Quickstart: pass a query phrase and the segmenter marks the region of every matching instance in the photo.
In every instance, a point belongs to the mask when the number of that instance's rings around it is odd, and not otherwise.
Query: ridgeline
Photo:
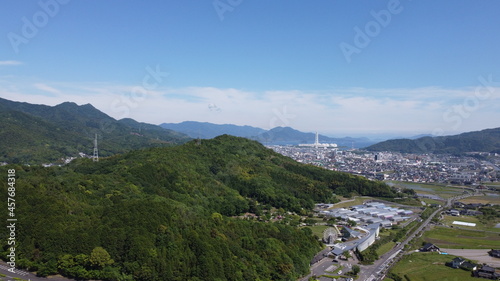
[[[17,266],[35,271],[42,276],[58,273],[72,278],[114,280],[293,280],[308,272],[310,260],[321,247],[310,229],[291,226],[286,220],[274,223],[240,219],[231,217],[247,212],[263,215],[272,207],[304,214],[316,202],[335,202],[335,195],[368,195],[384,197],[395,197],[395,191],[385,184],[296,162],[265,148],[256,141],[224,135],[211,140],[191,141],[181,146],[147,149],[109,157],[93,163],[90,159],[78,159],[64,167],[50,167],[11,165],[0,167],[0,173],[7,174],[7,169],[16,169],[16,203],[17,233],[16,240]],[[4,242],[2,257],[7,255],[7,230],[3,228],[0,239]],[[2,185],[2,194],[7,194],[7,185],[5,181]],[[1,218],[6,220],[7,212],[2,212]]]
[[[38,164],[56,162],[62,163],[61,158],[72,157],[77,157],[80,152],[91,155],[93,151],[93,139],[98,133],[99,152],[100,156],[108,156],[146,147],[169,146],[183,143],[190,139],[188,136],[150,124],[140,123],[131,119],[116,120],[88,104],[79,106],[74,103],[67,102],[54,106],[38,105],[20,102],[15,102],[0,98],[0,117],[2,121],[0,125],[0,162],[27,164]]]
[[[424,153],[447,154],[461,154],[467,152],[485,152],[500,153],[500,128],[495,128],[479,131],[469,132],[451,136],[429,137],[424,137],[413,140],[409,139],[397,139],[384,141],[367,147],[366,150],[373,151],[391,151],[405,153]]]

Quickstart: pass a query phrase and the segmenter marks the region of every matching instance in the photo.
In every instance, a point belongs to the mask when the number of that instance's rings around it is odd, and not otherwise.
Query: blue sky
[[[13,100],[53,105],[66,101],[82,104],[89,103],[117,119],[128,117],[155,124],[188,120],[256,126],[267,129],[277,126],[289,126],[305,131],[316,131],[333,136],[409,136],[422,133],[451,134],[500,126],[498,104],[500,96],[500,32],[499,1],[493,1],[290,1],[237,0],[119,1],[42,0],[38,1],[2,1],[0,12],[0,96]]]

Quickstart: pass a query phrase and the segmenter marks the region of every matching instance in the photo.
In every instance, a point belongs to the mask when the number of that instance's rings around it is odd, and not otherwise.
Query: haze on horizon
[[[53,105],[68,101],[84,104],[89,103],[116,119],[129,118],[154,124],[193,121],[254,126],[265,129],[281,126],[338,137],[347,136],[412,136],[420,134],[447,135],[490,128],[499,127],[500,112],[496,106],[500,97],[500,54],[497,50],[500,37],[491,27],[500,26],[498,1],[369,1],[331,1],[313,4],[296,1],[209,1],[201,3],[193,1],[151,1],[146,5],[140,2],[107,1],[103,3],[82,1],[43,0],[39,2],[24,3],[13,1],[5,2],[0,13],[2,19],[0,47],[0,97],[17,101]]]

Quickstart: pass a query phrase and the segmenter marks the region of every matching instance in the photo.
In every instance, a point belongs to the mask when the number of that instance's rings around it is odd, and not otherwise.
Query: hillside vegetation
[[[500,128],[493,128],[480,131],[464,133],[459,135],[435,137],[424,137],[413,140],[407,139],[401,139],[389,140],[372,145],[366,148],[367,150],[374,151],[393,151],[405,153],[442,153],[458,154],[468,152],[500,152]]]
[[[140,123],[130,119],[116,120],[98,110],[89,104],[80,106],[68,102],[55,106],[36,105],[27,103],[15,102],[0,98],[0,117],[2,121],[0,125],[0,162],[28,164],[37,164],[61,161],[61,158],[78,156],[79,151],[92,156],[95,134],[98,135],[99,156],[108,156],[146,147],[165,146],[182,143],[188,140],[187,136],[155,125]]]
[[[262,213],[273,207],[298,212],[310,209],[314,202],[334,202],[333,192],[339,195],[364,195],[394,197],[394,190],[384,184],[299,163],[273,152],[254,141],[225,135],[201,143],[194,141],[176,147],[148,149],[110,157],[96,162],[86,159],[76,160],[67,166],[45,168],[34,166],[9,165],[0,169],[0,173],[6,175],[8,169],[16,169],[16,192],[17,243],[18,265],[36,271],[42,276],[57,273],[76,278],[114,280],[293,280],[308,272],[310,260],[321,247],[309,228],[299,229],[286,224],[243,220],[231,217],[246,212]],[[3,228],[0,238],[4,243],[2,258],[7,256],[7,229]],[[3,180],[1,194],[7,194],[7,183]],[[6,220],[6,212],[1,212],[1,219]]]

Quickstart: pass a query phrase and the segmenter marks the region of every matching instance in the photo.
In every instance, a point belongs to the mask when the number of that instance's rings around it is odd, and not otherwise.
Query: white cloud
[[[38,89],[49,93],[56,94],[61,94],[61,91],[57,89],[42,83],[38,83],[34,84],[34,87]]]
[[[22,62],[13,60],[8,60],[4,61],[0,61],[0,66],[11,66],[24,64]]]
[[[500,127],[495,121],[500,119],[500,113],[492,101],[500,98],[500,88],[490,88],[478,98],[474,88],[460,89],[446,89],[434,87],[411,89],[341,89],[326,91],[274,91],[254,92],[230,88],[224,89],[210,87],[160,88],[147,91],[135,85],[124,85],[104,83],[91,83],[79,84],[51,82],[43,83],[37,81],[30,83],[14,79],[4,79],[0,78],[0,96],[13,100],[53,105],[67,101],[83,104],[90,103],[100,110],[115,118],[132,118],[138,121],[159,124],[165,122],[180,122],[188,120],[225,124],[249,125],[269,129],[275,126],[288,126],[304,131],[316,131],[333,136],[357,135],[394,134],[408,135],[433,132],[438,129],[450,133],[476,130],[488,127]],[[452,123],[449,116],[444,116],[448,110],[469,104],[466,112],[452,112]],[[41,90],[53,94],[49,96],[37,95],[35,90]]]

